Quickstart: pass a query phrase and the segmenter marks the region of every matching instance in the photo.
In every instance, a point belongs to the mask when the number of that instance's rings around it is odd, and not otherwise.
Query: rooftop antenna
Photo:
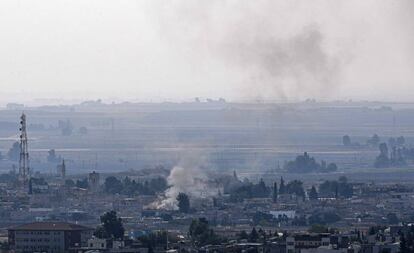
[[[28,141],[26,127],[26,116],[23,112],[20,118],[21,119],[20,124],[20,148],[19,169],[19,178],[23,185],[27,185],[30,170],[29,167],[29,160],[28,145]]]

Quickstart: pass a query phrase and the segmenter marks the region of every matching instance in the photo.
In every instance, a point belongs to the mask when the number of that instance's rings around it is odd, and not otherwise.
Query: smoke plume
[[[183,155],[180,163],[171,170],[167,180],[169,187],[156,203],[152,204],[158,209],[167,209],[174,210],[178,208],[176,199],[179,193],[185,193],[191,198],[189,199],[207,198],[217,195],[218,190],[215,184],[209,178],[207,170],[202,164],[205,164],[204,156],[197,154],[192,154],[190,155]]]
[[[165,193],[156,205],[156,208],[163,209],[167,209],[174,210],[178,208],[176,199],[179,193],[182,192],[188,195],[190,199],[201,198],[214,197],[217,193],[217,188],[212,188],[211,182],[208,182],[208,178],[206,174],[199,168],[187,168],[176,166],[171,170],[170,174],[167,179],[168,183],[170,186]]]
[[[302,8],[308,5],[303,2],[292,4],[287,4],[283,1],[258,1],[253,3],[245,1],[213,1],[202,2],[175,1],[170,5],[162,5],[164,17],[161,21],[162,35],[184,55],[193,58],[215,61],[225,65],[229,73],[236,72],[240,73],[240,91],[247,96],[254,94],[262,98],[293,99],[327,94],[339,84],[341,65],[345,64],[346,57],[340,57],[340,52],[331,50],[327,43],[324,28],[314,19],[313,15],[307,15]],[[197,48],[190,52],[184,51],[182,47]]]
[[[294,100],[309,98],[329,98],[345,92],[353,98],[370,97],[374,91],[385,93],[396,92],[395,85],[400,88],[400,92],[408,89],[414,79],[411,69],[413,65],[412,54],[414,50],[412,42],[414,37],[412,12],[414,4],[408,0],[395,1],[359,0],[340,1],[318,0],[314,1],[300,0],[289,1],[279,0],[236,1],[231,0],[189,1],[177,0],[173,1],[159,1],[153,14],[159,27],[158,31],[162,40],[183,59],[192,63],[194,67],[187,72],[192,73],[197,68],[204,68],[199,75],[218,77],[210,80],[222,80],[222,84],[210,84],[215,87],[221,87],[224,94],[230,86],[235,97]]]

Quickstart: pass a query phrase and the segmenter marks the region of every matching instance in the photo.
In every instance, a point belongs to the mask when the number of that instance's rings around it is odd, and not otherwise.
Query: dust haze
[[[333,2],[324,0],[312,1],[197,1],[124,1],[118,4],[108,1],[56,1],[46,0],[41,3],[24,0],[17,1],[5,0],[0,5],[0,31],[4,35],[0,47],[0,81],[3,104],[16,100],[32,103],[56,103],[69,100],[80,100],[102,98],[106,101],[187,101],[197,97],[222,97],[232,100],[251,100],[257,99],[290,101],[311,98],[326,100],[347,99],[410,101],[414,77],[413,70],[413,5],[411,1],[349,1]]]

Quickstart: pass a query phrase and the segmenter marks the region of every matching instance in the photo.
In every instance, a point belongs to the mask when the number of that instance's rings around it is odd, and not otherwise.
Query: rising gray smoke
[[[414,23],[412,12],[414,4],[410,0],[392,1],[358,0],[340,1],[318,0],[314,1],[300,0],[291,1],[277,0],[238,1],[227,0],[194,1],[176,0],[174,1],[159,1],[154,13],[161,38],[181,56],[188,61],[193,61],[194,65],[208,66],[219,66],[226,69],[226,74],[218,73],[216,75],[231,76],[229,82],[236,88],[231,92],[247,97],[257,96],[264,98],[300,99],[312,97],[325,98],[343,88],[355,97],[360,95],[362,86],[378,87],[386,90],[391,82],[397,83],[402,87],[414,79],[408,64],[412,57],[407,57],[406,52],[413,51],[412,40],[414,33],[412,29]],[[371,94],[368,88],[365,93]]]
[[[312,17],[298,17],[299,24],[288,24],[284,19],[295,20],[285,14],[301,15],[306,12],[294,10],[298,6],[287,4],[282,1],[259,1],[252,3],[244,1],[214,1],[175,1],[170,5],[163,5],[164,19],[161,20],[162,34],[171,44],[177,43],[179,51],[181,46],[189,45],[197,50],[185,54],[188,56],[207,59],[211,57],[225,63],[229,72],[234,71],[241,73],[241,92],[249,96],[255,93],[259,96],[270,98],[300,98],[330,93],[333,88],[337,86],[342,63],[338,54],[330,52],[325,40],[325,34],[321,27],[313,21]]]
[[[203,165],[207,164],[205,156],[194,152],[190,154],[182,155],[181,162],[171,170],[167,180],[169,187],[165,192],[156,202],[152,204],[152,207],[159,209],[165,209],[174,210],[178,208],[176,199],[179,193],[185,193],[192,199],[209,198],[217,195],[219,190],[215,184],[209,179],[208,173],[209,173]]]
[[[184,193],[188,195],[192,199],[206,198],[216,196],[218,192],[217,189],[212,187],[208,180],[207,174],[203,172],[200,168],[195,167],[191,167],[183,168],[185,167],[175,166],[171,171],[169,176],[167,180],[170,187],[161,198],[155,205],[157,208],[174,210],[177,209],[177,201],[176,199],[179,193]]]
[[[322,93],[326,93],[336,86],[339,73],[339,60],[334,57],[328,56],[323,47],[323,35],[315,26],[304,28],[301,32],[289,38],[278,39],[264,35],[256,37],[253,42],[246,41],[242,39],[233,41],[231,45],[227,46],[229,59],[249,70],[255,79],[252,83],[252,85],[273,96],[286,99],[289,97],[313,96]]]

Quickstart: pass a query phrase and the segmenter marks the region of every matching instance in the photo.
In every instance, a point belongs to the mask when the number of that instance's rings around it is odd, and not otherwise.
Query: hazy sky
[[[157,101],[164,100],[188,100],[194,97],[223,97],[230,100],[245,99],[277,99],[296,100],[311,97],[321,99],[343,99],[396,100],[414,101],[414,1],[410,0],[312,0],[208,0],[119,0],[0,0],[0,97],[3,101],[25,101],[37,98],[91,99]]]

